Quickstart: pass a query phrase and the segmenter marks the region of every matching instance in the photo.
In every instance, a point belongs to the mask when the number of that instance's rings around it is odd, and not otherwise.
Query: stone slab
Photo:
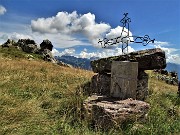
[[[118,127],[124,122],[128,121],[128,120],[132,121],[141,120],[145,120],[145,118],[147,114],[150,107],[151,106],[147,103],[143,101],[135,100],[131,99],[121,100],[117,100],[110,98],[109,98],[102,96],[93,95],[89,97],[84,101],[85,114],[86,116],[85,118],[94,122],[96,127],[101,128],[105,130],[109,130],[107,129],[112,128]]]
[[[138,62],[138,69],[143,70],[163,69],[166,67],[166,61],[165,52],[159,48],[154,48],[156,49],[151,49],[143,50],[135,52],[130,53],[126,55],[115,56],[113,57],[104,58],[97,60],[91,61],[91,65],[92,69],[95,73],[110,73],[111,71],[111,67],[112,61],[127,61],[127,60],[131,62]]]
[[[136,99],[137,82],[138,72],[138,62],[120,61],[114,61],[112,62],[111,71],[111,90],[110,88],[111,97],[122,99],[124,99],[131,98]]]

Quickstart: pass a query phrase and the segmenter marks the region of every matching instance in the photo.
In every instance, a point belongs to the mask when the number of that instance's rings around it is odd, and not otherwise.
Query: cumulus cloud
[[[156,48],[160,48],[165,51],[166,57],[167,62],[180,64],[180,54],[178,53],[180,50],[175,48],[171,48],[172,45],[168,42],[165,42],[157,41],[154,43],[154,47]]]
[[[76,35],[86,37],[89,41],[92,44],[97,47],[99,46],[98,44],[98,40],[104,38],[102,37],[106,36],[109,38],[120,36],[122,29],[123,28],[119,26],[114,29],[111,29],[111,27],[109,24],[101,22],[99,23],[98,24],[95,20],[95,15],[91,13],[87,13],[82,15],[77,13],[76,11],[75,11],[71,13],[65,12],[58,12],[56,16],[54,16],[47,18],[40,18],[36,20],[32,20],[31,23],[31,27],[33,32],[37,32],[42,34],[49,33],[53,34],[55,33],[59,33],[62,35],[66,35],[68,34],[72,36],[72,37]],[[127,34],[128,33],[124,32],[123,35]],[[130,34],[131,35],[132,35],[131,31]],[[127,29],[124,30],[127,31]]]
[[[84,55],[80,55],[81,57],[84,56],[84,58],[88,58],[95,57],[104,58],[112,56],[115,56],[122,55],[122,49],[118,47],[115,47],[111,49],[106,49],[98,52],[94,52],[90,53],[86,52],[88,54]],[[132,52],[135,51],[131,46],[128,46],[128,52]],[[80,52],[83,53],[85,54],[85,51]]]
[[[120,36],[120,34],[122,38],[120,38],[117,39],[117,42],[123,41],[125,43],[132,41],[133,41],[132,33],[129,31],[129,36],[131,37],[127,38],[123,38],[124,37],[126,37],[128,32],[128,28],[127,30],[125,27],[123,31],[123,27],[118,26],[115,28],[110,30],[110,32],[106,34],[106,36],[108,39],[112,39]],[[118,45],[120,44],[115,44]]]
[[[10,39],[12,39],[16,41],[20,39],[33,39],[30,35],[20,34],[15,32],[11,34],[13,35],[10,36]]]
[[[7,11],[6,8],[1,5],[0,6],[0,15],[6,14],[4,13]]]
[[[12,33],[2,33],[2,36],[0,32],[0,44],[2,44],[8,40],[6,39],[11,39],[17,41],[20,39],[33,39],[33,37],[27,34],[22,34],[14,32]]]
[[[77,55],[75,53],[75,49],[73,48],[68,48],[61,52],[60,52],[56,49],[55,48],[52,50],[52,54],[55,56],[62,56],[63,55],[72,56]]]
[[[76,50],[73,48],[65,49],[64,51],[60,52],[56,49],[52,49],[54,50],[52,51],[54,56],[58,56],[67,55],[74,56],[78,58],[86,58],[91,59],[89,58],[95,57],[104,58],[112,56],[117,56],[122,54],[122,52],[121,48],[115,47],[112,49],[107,49],[101,50],[94,52],[87,52],[89,51],[85,48],[78,54],[76,54]],[[128,46],[129,53],[130,52],[136,51],[130,46]]]

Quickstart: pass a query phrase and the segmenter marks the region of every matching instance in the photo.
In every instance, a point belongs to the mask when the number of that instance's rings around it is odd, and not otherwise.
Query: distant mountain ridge
[[[61,61],[68,64],[72,65],[74,67],[83,69],[88,70],[92,70],[91,67],[90,62],[93,60],[98,59],[98,57],[93,57],[89,59],[85,58],[79,58],[72,56],[62,55],[64,56],[55,56],[55,58],[59,61]]]
[[[180,71],[180,64],[171,63],[167,63],[166,70],[171,71],[176,71],[176,73],[179,69]]]

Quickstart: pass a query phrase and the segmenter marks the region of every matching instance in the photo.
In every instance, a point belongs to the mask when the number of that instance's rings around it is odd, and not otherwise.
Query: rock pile
[[[158,69],[160,70],[157,69],[152,71],[154,72],[154,75],[150,77],[155,77],[156,79],[161,80],[168,84],[174,85],[178,85],[178,76],[177,72],[174,71],[170,72],[166,71],[168,70]]]
[[[48,39],[44,40],[43,41],[40,45],[40,49],[34,40],[28,39],[20,39],[16,42],[13,40],[9,39],[1,46],[4,47],[10,47],[12,46],[18,48],[18,49],[23,51],[27,53],[33,53],[40,54],[42,55],[44,60],[47,61],[49,61],[53,63],[57,63],[56,59],[53,57],[55,56],[53,56],[51,51],[52,51],[53,46],[51,42],[52,41],[46,40]]]
[[[15,44],[20,47],[21,47],[24,52],[31,53],[38,53],[39,51],[38,47],[37,46],[37,45],[34,40],[28,39],[19,39],[17,43]]]
[[[1,46],[4,47],[9,47],[14,45],[15,47],[16,43],[14,40],[9,39]]]
[[[152,49],[139,51],[131,53],[127,55],[123,55],[95,60],[91,62],[92,69],[97,74],[92,77],[89,94],[96,93],[96,96],[91,96],[84,102],[84,106],[87,113],[87,117],[91,117],[90,119],[95,122],[95,124],[104,129],[114,126],[118,125],[128,120],[132,121],[137,119],[144,118],[149,108],[149,104],[144,101],[148,95],[148,76],[144,70],[162,69],[166,67],[166,63],[165,52],[158,48]],[[118,88],[120,92],[119,94],[126,94],[128,96],[121,95],[119,99],[112,95],[112,78],[114,73],[118,73],[117,78],[118,83],[119,83]],[[132,77],[136,87],[132,92],[136,95],[132,95],[132,93],[127,94],[129,92],[131,92],[132,87],[125,83],[125,82],[130,83]],[[131,71],[126,70],[126,65],[132,65],[132,67],[127,67],[127,69],[133,70]],[[133,77],[130,76],[132,71],[134,75]],[[117,65],[119,68],[115,66],[119,63],[120,65]],[[121,68],[121,65],[121,64],[125,66]],[[122,61],[130,61],[128,62],[121,62]],[[113,62],[118,60],[119,62]],[[124,87],[125,84],[128,87]],[[118,82],[122,80],[123,82]],[[121,70],[123,71],[117,71]],[[119,86],[122,85],[122,87]]]

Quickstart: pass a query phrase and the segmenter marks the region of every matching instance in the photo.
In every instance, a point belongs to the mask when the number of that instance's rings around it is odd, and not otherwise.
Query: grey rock
[[[123,100],[129,98],[137,99],[136,98],[137,82],[138,70],[138,62],[120,61],[114,61],[112,62],[111,71],[111,90],[110,88],[111,97],[113,97],[118,98]]]
[[[51,52],[53,47],[53,46],[51,42],[51,40],[50,42],[47,38],[46,40],[42,40],[44,41],[40,44],[41,51],[45,50],[46,49],[50,50]]]
[[[37,45],[34,40],[28,39],[19,39],[17,43],[17,46],[21,47],[24,52],[31,53],[38,53],[39,49],[38,49]]]
[[[43,58],[46,62],[47,61],[54,63],[57,63],[57,60],[53,57],[52,53],[49,49],[44,49],[42,52]]]
[[[89,93],[87,94],[91,94],[95,93],[99,95],[103,95],[110,96],[110,92],[111,78],[111,74],[97,74],[92,77],[91,82],[90,89],[88,91]],[[148,90],[148,75],[143,71],[139,71],[138,74],[137,82],[136,99],[139,100],[145,100],[147,97],[149,93]]]
[[[85,112],[87,120],[92,120],[95,124],[96,127],[106,130],[110,128],[119,127],[123,122],[130,121],[135,121],[139,119],[140,120],[145,120],[146,117],[149,109],[150,107],[148,103],[142,101],[130,99],[122,100],[116,100],[102,96],[92,95],[93,96],[86,98],[88,99],[84,101],[84,106],[86,113]]]
[[[97,74],[93,76],[91,80],[91,82],[90,93],[88,94],[96,93],[101,95],[105,95],[110,96],[110,92],[111,78],[111,74]]]
[[[126,55],[115,56],[113,57],[104,58],[97,60],[91,61],[91,65],[92,69],[95,73],[110,73],[111,71],[111,67],[112,61],[126,61],[128,60],[132,62],[138,62],[138,69],[143,70],[144,70],[162,69],[166,67],[166,63],[165,52],[163,51],[159,48],[154,48],[156,49],[151,49],[143,50],[135,52],[130,53]]]
[[[148,74],[143,71],[139,71],[138,74],[137,88],[136,93],[136,99],[141,100],[145,100],[149,94],[148,85]]]

